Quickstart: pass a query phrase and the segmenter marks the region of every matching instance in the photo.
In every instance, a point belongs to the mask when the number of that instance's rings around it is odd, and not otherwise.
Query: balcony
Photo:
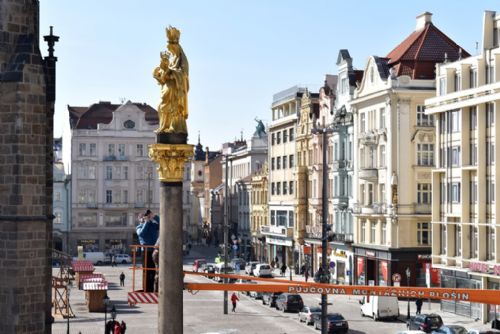
[[[333,238],[333,242],[339,242],[348,244],[353,243],[354,238],[352,233],[346,234],[338,233],[340,234],[334,234]]]
[[[378,180],[378,171],[376,168],[372,168],[368,167],[367,168],[363,168],[359,170],[358,174],[358,178],[361,179],[368,181],[374,182]]]
[[[103,161],[129,161],[128,156],[121,155],[115,156],[117,155],[108,155],[103,157]]]
[[[291,228],[289,229],[284,226],[271,226],[265,225],[267,226],[261,226],[260,231],[260,233],[266,235],[270,235],[284,237],[288,237],[293,235],[293,229]]]
[[[87,203],[86,206],[88,209],[97,209],[98,207],[96,203]]]
[[[336,170],[345,169],[346,167],[347,161],[345,160],[335,160],[333,163],[333,169]]]

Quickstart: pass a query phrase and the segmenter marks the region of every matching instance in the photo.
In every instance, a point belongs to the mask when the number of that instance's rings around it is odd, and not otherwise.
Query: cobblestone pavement
[[[260,300],[255,300],[240,294],[240,300],[236,313],[223,314],[222,292],[216,291],[201,291],[194,295],[188,292],[184,292],[184,333],[288,333],[320,333],[311,326],[306,326],[297,321],[297,314],[280,312],[263,305]],[[110,283],[108,294],[117,310],[117,320],[127,322],[127,334],[144,333],[157,333],[157,305],[141,304],[131,308],[127,303],[127,292],[132,288],[132,271],[128,265],[120,265],[116,267],[104,266],[96,268],[96,272],[102,272]],[[333,304],[329,307],[331,312],[340,312],[349,320],[350,332],[355,334],[366,333],[392,333],[405,328],[405,317],[407,305],[405,301],[400,301],[401,321],[389,322],[375,322],[369,318],[361,318],[359,310],[358,298],[350,296],[337,296],[328,300]],[[71,305],[76,316],[69,321],[70,333],[92,334],[104,332],[104,313],[91,313],[87,311],[85,304],[85,294],[74,286],[71,290]],[[430,303],[431,311],[440,314],[446,324],[459,324],[469,328],[488,328],[489,324],[482,325],[471,319],[440,311],[439,303]],[[216,253],[216,249],[207,247],[195,246],[185,260],[187,271],[191,268],[189,264],[196,258],[203,257],[212,260]],[[66,319],[56,319],[53,328],[53,334],[62,334],[67,333],[67,324]],[[320,300],[320,295],[302,295],[306,305],[317,305]],[[119,287],[119,276],[122,271],[126,274],[125,288]],[[194,276],[186,279],[193,281],[207,282],[207,278]],[[428,313],[429,304],[424,302],[423,312]],[[410,302],[411,314],[415,313],[415,304]],[[140,286],[141,282],[138,271],[136,286]],[[303,280],[303,276],[293,276],[293,280]]]

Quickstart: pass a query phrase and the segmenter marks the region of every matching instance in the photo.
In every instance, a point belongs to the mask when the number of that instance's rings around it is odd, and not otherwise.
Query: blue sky
[[[159,100],[159,88],[152,76],[152,71],[159,61],[159,54],[166,46],[165,27],[172,24],[181,30],[181,43],[189,60],[190,69],[189,120],[190,142],[195,142],[199,131],[203,145],[218,150],[222,143],[239,138],[242,130],[245,139],[255,131],[255,116],[270,123],[270,107],[273,94],[297,84],[307,86],[313,91],[317,91],[326,73],[336,74],[335,62],[340,48],[349,49],[356,68],[363,69],[369,55],[384,56],[415,29],[415,17],[425,11],[432,12],[435,25],[470,53],[475,54],[476,42],[481,42],[483,10],[500,10],[498,1],[489,0],[477,1],[437,0],[401,1],[392,0],[384,1],[361,0],[341,1],[248,0],[174,1],[91,0],[77,1],[43,0],[40,5],[40,32],[42,36],[48,33],[50,24],[54,26],[54,33],[60,36],[55,53],[58,58],[55,136],[61,136],[63,127],[68,127],[67,105],[86,106],[99,101],[119,103],[122,99],[147,103],[156,108]],[[46,56],[46,47],[42,44],[42,53]]]

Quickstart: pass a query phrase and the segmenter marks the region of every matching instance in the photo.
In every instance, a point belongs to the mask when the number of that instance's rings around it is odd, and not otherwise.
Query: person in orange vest
[[[235,312],[237,304],[237,301],[239,301],[239,299],[236,294],[236,293],[233,292],[232,297],[231,295],[232,306],[233,304],[232,312]]]

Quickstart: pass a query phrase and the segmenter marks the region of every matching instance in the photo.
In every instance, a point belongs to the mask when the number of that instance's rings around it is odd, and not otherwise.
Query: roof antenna
[[[243,128],[240,132],[241,140],[242,142],[243,140]]]

